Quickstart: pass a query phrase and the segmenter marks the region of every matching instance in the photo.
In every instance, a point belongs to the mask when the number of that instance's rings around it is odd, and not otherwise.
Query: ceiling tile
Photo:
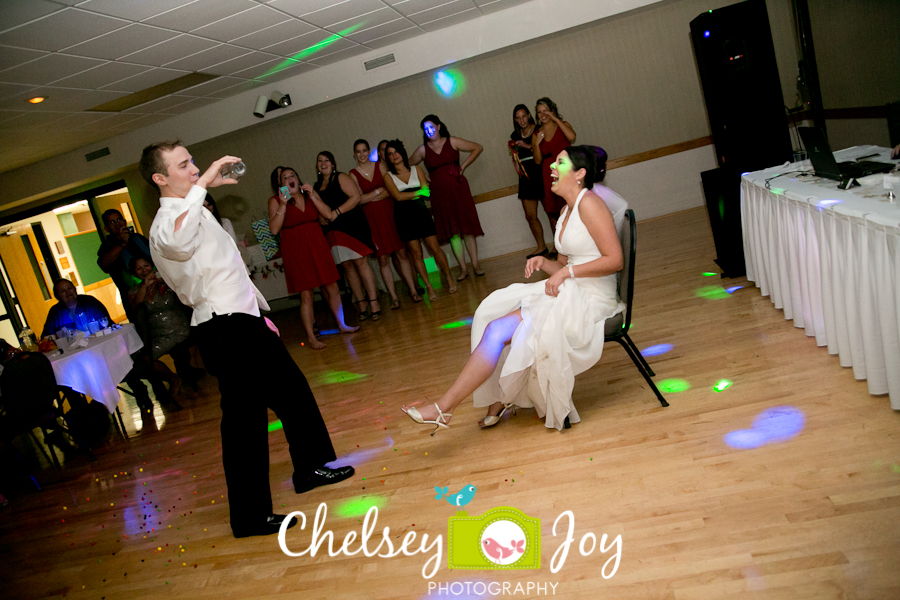
[[[79,8],[133,21],[141,21],[185,4],[190,0],[91,0],[79,5]]]
[[[425,22],[420,25],[426,31],[433,31],[470,20],[476,18],[481,15],[476,7],[464,11],[453,13],[449,15]],[[414,20],[418,17],[417,15],[410,18]]]
[[[59,121],[55,124],[55,128],[59,130],[71,130],[83,127],[89,124],[107,117],[110,113],[88,113],[83,112],[79,113],[74,113]]]
[[[255,7],[235,15],[196,29],[192,33],[225,42],[250,34],[285,21],[290,20],[288,16],[264,6],[255,6]]]
[[[376,11],[385,8],[384,3],[379,0],[353,0],[336,4],[330,7],[306,14],[301,18],[305,21],[321,27],[328,27],[336,23],[356,18],[362,15]]]
[[[8,47],[0,47],[0,71],[4,70],[41,57],[47,53],[39,51]],[[3,74],[0,74],[1,79]]]
[[[348,0],[274,0],[267,5],[276,8],[294,16],[299,17],[306,14],[346,2]]]
[[[32,85],[20,85],[5,83],[0,83],[0,100],[26,93],[36,88]]]
[[[31,112],[44,110],[55,111],[68,111],[73,109],[67,108],[72,99],[84,93],[83,89],[77,89],[42,87],[22,86],[18,93],[7,97],[0,101],[0,109],[9,110]],[[34,105],[27,102],[28,98],[42,96],[46,99],[38,105]]]
[[[132,121],[127,124],[130,130],[138,129],[164,121],[170,119],[172,115],[164,114],[155,114],[153,115],[144,115],[139,118]]]
[[[4,123],[4,129],[15,130],[25,130],[44,131],[48,129],[52,129],[52,124],[70,115],[69,113],[49,112],[33,112],[35,113],[26,114],[16,119]]]
[[[122,58],[123,61],[156,66],[160,66],[211,48],[218,45],[216,42],[189,35],[182,35],[170,40],[128,55]]]
[[[178,33],[162,29],[139,24],[134,24],[81,44],[66,48],[64,53],[68,54],[113,60],[176,37]]]
[[[128,113],[119,113],[97,121],[92,124],[92,128],[99,129],[104,129],[117,128],[137,119],[140,119],[143,115]]]
[[[168,109],[191,100],[194,98],[184,96],[169,95],[128,109],[121,112],[126,113],[142,114],[169,113]]]
[[[5,44],[38,50],[57,51],[104,34],[128,25],[127,21],[89,13],[72,8],[67,8],[7,32],[0,34],[0,44]]]
[[[270,84],[306,72],[313,70],[317,67],[308,63],[296,63],[282,67],[278,70],[273,70],[269,73],[257,77],[256,80],[260,83]]]
[[[415,23],[420,25],[424,23],[436,20],[469,10],[475,10],[474,16],[480,15],[471,0],[453,0],[453,1],[409,15],[409,19]]]
[[[232,40],[233,44],[254,49],[261,49],[284,40],[291,39],[310,32],[315,31],[314,27],[301,21],[292,19],[242,37]]]
[[[91,91],[83,92],[79,95],[73,97],[69,102],[69,106],[68,110],[77,111],[83,111],[117,99],[129,94],[126,92],[99,90],[93,90]]]
[[[0,81],[11,83],[19,83],[37,85],[42,85],[105,63],[101,60],[57,54],[49,54],[44,57],[23,65],[9,69],[0,73]]]
[[[196,0],[196,1],[159,15],[145,20],[146,23],[179,31],[187,32],[247,10],[258,5],[250,0]]]
[[[295,58],[299,60],[305,57],[307,53],[312,53],[316,51],[318,45],[327,40],[335,37],[331,33],[320,29],[316,29],[310,33],[277,43],[263,49],[267,52],[282,56]]]
[[[238,72],[233,73],[234,76],[246,79],[262,78],[266,78],[273,73],[281,70],[294,63],[286,59],[275,59],[242,70]]]
[[[211,66],[242,56],[250,52],[249,50],[225,44],[222,44],[213,48],[164,65],[168,68],[175,68],[195,72],[200,72]]]
[[[188,74],[186,71],[162,68],[158,68],[145,71],[137,75],[106,85],[103,89],[108,90],[121,91],[134,93],[166,82]]]
[[[402,18],[398,13],[390,8],[385,7],[379,10],[341,22],[330,25],[328,29],[333,32],[341,35],[344,37],[350,37],[353,33],[366,30]]]
[[[173,107],[165,112],[169,114],[180,114],[216,103],[221,99],[218,98],[194,98],[186,102]]]
[[[370,51],[369,47],[357,46],[346,48],[321,57],[311,59],[309,62],[318,66],[323,66],[337,62],[357,55],[366,53]]]
[[[254,51],[238,58],[232,59],[205,69],[206,73],[221,75],[231,75],[243,70],[257,66],[274,60],[279,58],[264,52]],[[242,75],[235,75],[239,77],[246,77]]]
[[[186,96],[200,97],[209,95],[226,88],[234,86],[241,82],[241,79],[230,77],[221,77],[178,92],[179,95]]]
[[[370,41],[388,35],[409,29],[415,26],[407,19],[401,17],[396,20],[352,34],[348,38],[356,42],[362,44],[366,44]]]
[[[412,27],[412,28],[378,38],[365,43],[367,47],[374,49],[384,48],[391,45],[417,36],[422,34],[422,30],[417,27]]]
[[[2,4],[3,18],[0,24],[0,30],[7,30],[26,23],[30,21],[50,14],[65,7],[43,0],[2,0]]]
[[[110,62],[84,72],[52,82],[53,86],[89,89],[97,89],[117,81],[133,76],[151,69],[151,67],[115,62]]]
[[[451,3],[456,0],[404,0],[400,2],[389,1],[393,8],[405,16],[407,16],[446,4]]]

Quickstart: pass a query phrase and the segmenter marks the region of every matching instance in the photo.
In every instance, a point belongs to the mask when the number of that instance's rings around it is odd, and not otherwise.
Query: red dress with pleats
[[[467,179],[462,173],[459,162],[460,152],[453,148],[449,138],[447,138],[440,153],[435,153],[426,142],[424,162],[431,178],[430,197],[438,241],[445,244],[453,235],[484,236]]]
[[[280,232],[282,257],[288,292],[293,294],[323,286],[338,281],[339,274],[333,259],[330,248],[318,220],[319,214],[312,201],[307,199],[303,210],[289,202],[285,207],[285,213],[282,228]]]
[[[370,227],[372,239],[376,247],[376,256],[384,256],[396,252],[404,247],[396,228],[394,220],[394,199],[386,193],[384,198],[366,203],[362,207]],[[371,192],[380,187],[385,187],[382,174],[376,162],[372,181],[368,180],[358,169],[355,168],[350,172],[354,173],[363,194]]]

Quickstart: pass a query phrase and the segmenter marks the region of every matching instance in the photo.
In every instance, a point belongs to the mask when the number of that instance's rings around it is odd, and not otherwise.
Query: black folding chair
[[[651,379],[655,374],[638,349],[628,334],[631,322],[636,249],[636,226],[633,210],[628,209],[625,214],[622,230],[620,237],[623,250],[623,268],[619,275],[619,297],[626,305],[626,311],[607,320],[605,326],[605,342],[616,341],[623,347],[655,394],[663,407],[670,406]]]
[[[0,422],[0,430],[3,440],[11,444],[13,438],[26,433],[30,434],[39,448],[46,453],[34,434],[34,428],[41,428],[46,441],[49,429],[66,433],[95,461],[96,457],[89,447],[85,444],[62,409],[62,402],[66,389],[57,385],[50,361],[42,353],[26,352],[16,356],[6,364],[0,378],[0,386],[5,414]],[[60,464],[52,446],[47,444],[53,463],[59,468]],[[31,476],[32,481],[40,491],[36,479]],[[60,425],[59,418],[61,417],[67,426]],[[16,456],[22,461],[17,451]]]

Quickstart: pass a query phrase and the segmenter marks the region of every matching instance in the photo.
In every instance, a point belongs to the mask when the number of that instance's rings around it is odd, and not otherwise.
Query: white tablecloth
[[[67,351],[50,359],[58,385],[68,386],[101,402],[113,413],[120,399],[117,386],[134,366],[130,355],[143,347],[143,343],[132,324],[124,324],[120,330],[105,336],[88,338],[88,347],[72,351]]]
[[[838,182],[812,176],[809,160],[742,175],[743,243],[748,277],[785,315],[831,353],[839,355],[841,366],[853,368],[855,379],[866,380],[871,394],[889,394],[892,408],[900,411],[900,206],[889,203],[881,174],[860,179],[862,186],[848,190],[837,190]],[[889,149],[862,145],[834,153],[838,162],[878,153],[868,160],[889,162]],[[797,170],[810,172],[810,176],[791,172]]]

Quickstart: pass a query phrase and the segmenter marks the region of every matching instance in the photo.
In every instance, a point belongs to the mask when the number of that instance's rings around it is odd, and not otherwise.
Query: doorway
[[[141,234],[142,230],[135,216],[134,208],[124,182],[120,181],[54,203],[48,206],[9,217],[0,228],[0,260],[3,273],[0,314],[0,336],[11,344],[18,345],[17,332],[27,325],[39,337],[50,309],[57,302],[53,295],[53,282],[60,277],[71,280],[79,293],[93,296],[103,303],[115,322],[126,321],[123,300],[113,281],[97,264],[97,252],[105,236],[99,221],[103,211],[113,208],[121,212],[130,227]]]

